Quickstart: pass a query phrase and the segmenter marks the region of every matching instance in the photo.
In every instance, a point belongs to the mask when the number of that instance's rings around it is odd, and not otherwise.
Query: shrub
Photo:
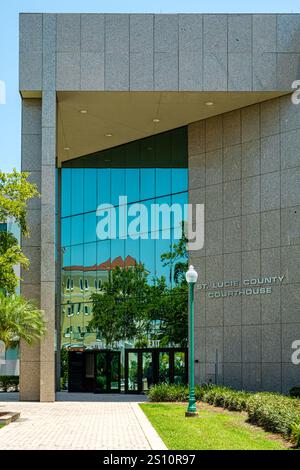
[[[13,391],[18,391],[19,381],[19,376],[0,376],[0,390],[4,391],[2,392]]]
[[[251,395],[248,401],[247,410],[250,421],[263,427],[265,430],[281,434],[288,438],[291,434],[291,428],[292,424],[300,419],[300,402],[291,398],[274,393],[257,393]]]
[[[298,448],[300,447],[300,422],[296,422],[291,424],[291,440],[295,447]]]
[[[153,402],[180,402],[188,400],[188,387],[184,385],[178,385],[161,383],[156,385],[152,386],[148,392],[148,398]]]
[[[184,402],[188,401],[189,397],[189,391],[188,386],[184,385],[180,385],[161,383],[151,387],[147,394],[150,401],[155,402]],[[203,400],[203,395],[213,386],[207,385],[202,386],[196,385],[195,388],[195,397],[197,401]]]
[[[296,398],[300,398],[300,387],[294,387],[290,390],[289,395],[292,397]]]

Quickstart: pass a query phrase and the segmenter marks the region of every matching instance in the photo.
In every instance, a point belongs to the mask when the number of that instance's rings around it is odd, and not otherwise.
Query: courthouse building
[[[20,51],[19,85],[22,102],[22,170],[30,172],[30,180],[38,185],[42,198],[30,201],[28,215],[31,237],[22,239],[23,250],[31,262],[29,271],[23,272],[21,294],[37,301],[45,313],[47,336],[33,348],[20,344],[20,400],[53,401],[60,386],[62,352],[69,351],[69,390],[141,392],[156,381],[182,382],[186,380],[187,352],[183,345],[160,345],[154,324],[142,348],[131,340],[107,349],[100,336],[88,326],[92,315],[91,293],[100,291],[115,266],[128,269],[144,264],[150,282],[163,275],[172,288],[173,278],[161,257],[174,241],[160,234],[154,237],[102,239],[97,238],[97,206],[106,202],[119,210],[119,196],[127,196],[128,204],[142,203],[148,208],[152,204],[205,204],[205,234],[203,247],[188,254],[199,275],[195,291],[195,376],[198,383],[213,382],[241,389],[287,392],[292,386],[300,385],[300,365],[292,359],[296,340],[300,340],[300,112],[294,81],[300,80],[300,15],[218,14],[20,14]]]

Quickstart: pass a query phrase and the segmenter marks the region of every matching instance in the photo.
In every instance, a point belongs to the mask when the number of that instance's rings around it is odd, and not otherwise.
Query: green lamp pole
[[[189,402],[187,410],[185,414],[186,417],[191,417],[198,416],[198,413],[196,407],[195,391],[194,380],[194,287],[198,277],[198,273],[197,273],[191,264],[186,274],[186,279],[189,286],[189,296],[190,318],[190,325],[189,358]]]

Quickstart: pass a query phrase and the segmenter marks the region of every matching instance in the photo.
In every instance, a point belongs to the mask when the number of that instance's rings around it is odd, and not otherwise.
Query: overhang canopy
[[[67,92],[57,92],[58,108],[58,117],[57,121],[58,131],[57,147],[58,165],[67,160],[96,152],[189,124],[193,122],[280,96],[283,92],[166,92],[104,92]]]

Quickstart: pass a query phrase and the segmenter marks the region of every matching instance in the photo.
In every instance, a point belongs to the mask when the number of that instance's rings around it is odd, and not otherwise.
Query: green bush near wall
[[[286,396],[274,393],[261,392],[257,393],[233,390],[226,387],[210,385],[195,386],[195,395],[197,401],[203,401],[212,405],[225,408],[232,411],[247,412],[250,422],[262,427],[267,431],[280,434],[294,443],[295,447],[300,447],[300,399],[289,396]],[[151,402],[181,402],[188,401],[188,387],[182,386],[163,384],[159,384],[150,388],[148,395]]]
[[[19,376],[0,376],[0,391],[4,392],[11,391],[18,391],[19,383]]]

